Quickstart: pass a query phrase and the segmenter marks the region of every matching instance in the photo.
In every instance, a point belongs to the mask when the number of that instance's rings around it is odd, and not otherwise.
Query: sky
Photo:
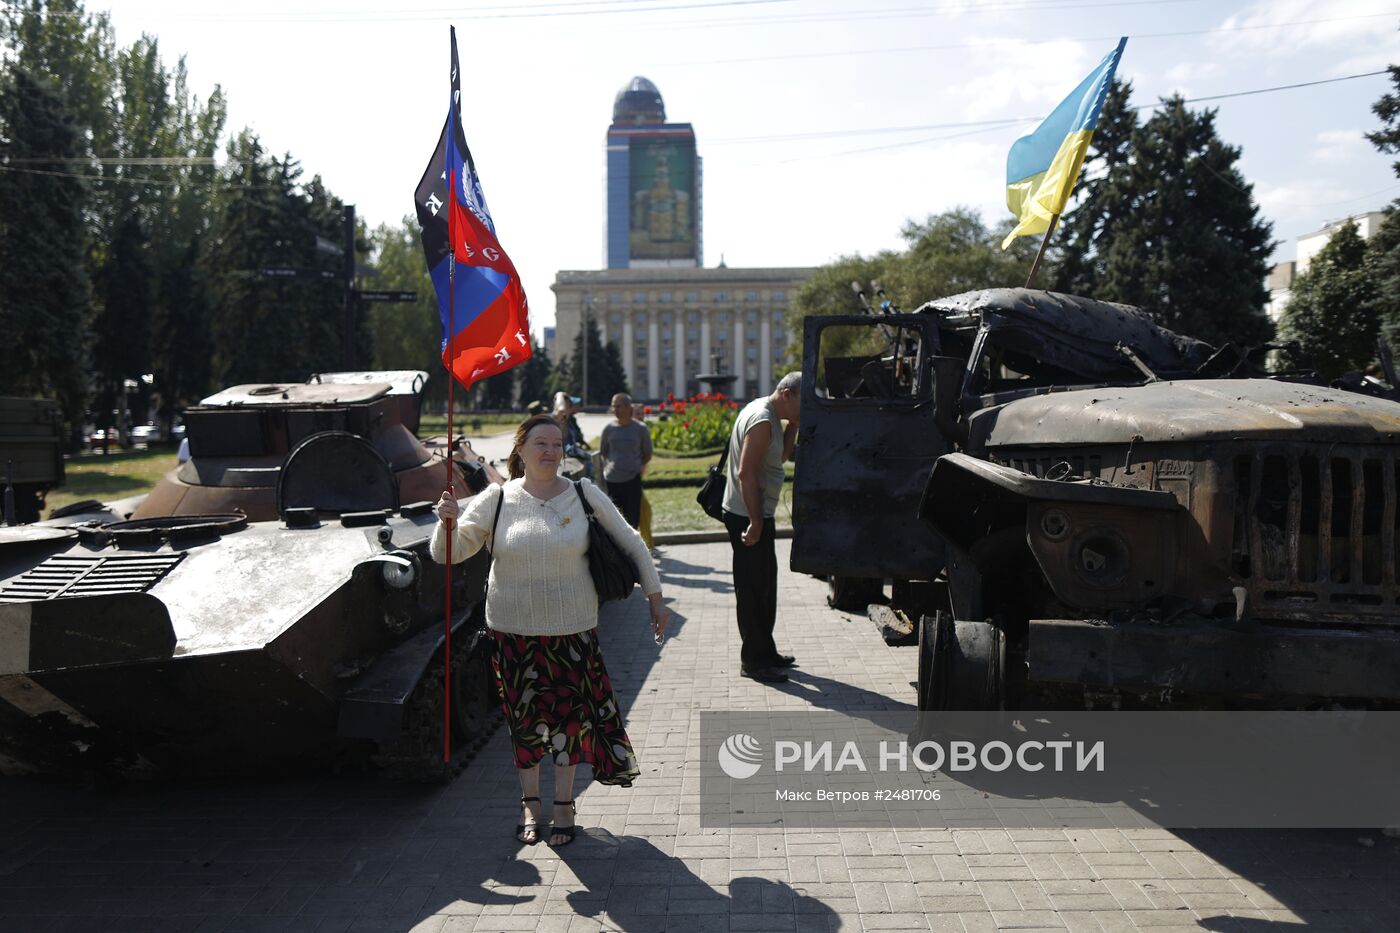
[[[440,134],[449,98],[449,25],[456,26],[463,71],[463,125],[502,244],[523,276],[536,334],[555,319],[551,284],[558,271],[603,268],[604,139],[615,96],[635,75],[646,76],[660,89],[669,121],[692,123],[703,164],[703,264],[735,267],[816,266],[846,255],[900,247],[903,223],[963,205],[978,210],[989,224],[1009,215],[1004,202],[1006,154],[1126,35],[1119,76],[1133,81],[1133,103],[1147,106],[1175,92],[1189,98],[1241,95],[1192,105],[1217,108],[1218,135],[1243,151],[1239,165],[1278,241],[1275,261],[1293,259],[1296,238],[1353,213],[1380,209],[1400,194],[1392,163],[1363,137],[1380,126],[1370,107],[1391,86],[1385,75],[1338,80],[1400,64],[1400,0],[986,0],[982,2],[770,0],[486,0],[449,6],[441,0],[248,0],[222,7],[179,0],[122,0],[88,9],[109,12],[120,45],[154,34],[167,64],[185,55],[193,92],[203,97],[217,84],[227,94],[230,132],[249,126],[272,153],[289,153],[370,224],[396,224],[413,211],[412,194]],[[1331,83],[1253,94],[1243,92],[1322,81]],[[934,296],[892,296],[906,308]]]

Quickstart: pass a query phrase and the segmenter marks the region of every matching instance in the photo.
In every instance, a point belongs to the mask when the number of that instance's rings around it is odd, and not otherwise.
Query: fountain
[[[718,392],[733,396],[729,389],[738,378],[738,374],[724,373],[723,357],[721,353],[717,352],[712,355],[712,372],[706,373],[697,373],[695,378],[704,386],[709,386],[704,390],[710,393]]]

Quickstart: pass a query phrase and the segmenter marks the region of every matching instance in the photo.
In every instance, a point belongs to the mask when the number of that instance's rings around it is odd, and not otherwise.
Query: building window
[[[747,318],[748,323],[752,324],[757,322],[757,312],[751,311],[747,313],[746,320]]]
[[[785,292],[782,290],[774,290],[771,294],[771,301],[781,301],[785,300]]]
[[[620,293],[610,293],[607,300],[609,304],[616,304],[622,302],[622,297]]]
[[[609,319],[611,326],[620,328],[622,321],[621,315],[614,313]]]
[[[750,346],[747,351],[746,357],[750,361],[755,361],[757,358],[757,352],[755,348]]]
[[[632,302],[635,304],[645,304],[647,301],[647,294],[644,292],[635,292],[632,297]]]
[[[715,316],[716,321],[720,324],[727,324],[729,320],[728,312],[720,311]]]
[[[694,291],[690,291],[686,293],[685,301],[690,302],[699,302],[699,293]]]
[[[662,291],[659,296],[659,301],[663,303],[670,303],[672,300],[672,293],[669,291]]]
[[[720,291],[715,293],[713,300],[716,302],[728,302],[729,297],[727,292]]]
[[[699,314],[696,312],[690,312],[686,314],[686,319],[688,323],[693,324],[697,323],[699,319]]]
[[[745,294],[744,300],[750,302],[758,300],[758,293],[755,291],[747,291]]]

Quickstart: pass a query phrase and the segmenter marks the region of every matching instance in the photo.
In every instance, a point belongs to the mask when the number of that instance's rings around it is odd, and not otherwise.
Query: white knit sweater
[[[461,562],[477,552],[490,537],[497,501],[503,495],[495,542],[489,542],[494,557],[488,580],[486,619],[490,629],[525,635],[566,635],[596,627],[599,604],[587,563],[588,523],[574,484],[550,500],[537,499],[523,489],[523,480],[515,479],[500,487],[492,486],[467,501],[457,523],[452,562]],[[650,555],[638,532],[630,527],[606,494],[586,479],[580,483],[604,529],[635,562],[644,594],[660,593],[661,583]],[[445,562],[447,537],[443,524],[439,521],[430,544],[431,557],[440,563]]]

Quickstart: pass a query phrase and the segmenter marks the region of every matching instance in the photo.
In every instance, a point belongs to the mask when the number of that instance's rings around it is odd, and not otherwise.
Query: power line
[[[582,0],[568,2],[480,7],[468,10],[457,7],[316,11],[297,10],[279,14],[259,13],[177,14],[160,17],[164,19],[203,22],[279,22],[283,23],[399,21],[405,19],[443,19],[464,15],[475,20],[510,20],[703,10],[793,3],[797,0],[694,0],[685,3],[669,0]],[[901,7],[861,10],[857,13],[829,12],[789,13],[738,20],[717,20],[686,25],[776,24],[799,22],[838,22],[859,20],[907,18],[1009,12],[1029,10],[1050,12],[1087,8],[1155,6],[1166,4],[1195,3],[1201,0],[1049,0],[1045,2],[1011,1],[968,8],[952,5]],[[30,10],[10,4],[0,4],[0,10],[32,15],[80,17],[88,13]],[[576,7],[596,7],[591,9],[572,9]]]
[[[752,63],[921,52],[984,49],[991,45],[991,41],[893,47],[873,49],[843,50],[723,59],[714,59],[663,63],[668,66],[702,66]],[[1129,35],[1134,42],[1146,39],[1173,38],[1279,28],[1306,26],[1364,19],[1400,17],[1399,11],[1281,23],[1260,24]],[[1035,40],[1019,40],[1025,45],[1045,45],[1068,42],[1100,42],[1117,40],[1122,34],[1082,37],[1066,37]]]
[[[916,146],[979,134],[1013,125],[1035,124],[1043,121],[1043,117],[1011,120],[984,121],[981,125],[970,123],[963,125],[976,127],[965,132],[824,154],[802,156],[781,160],[779,164],[850,155]],[[1180,100],[1182,104],[1200,103],[1329,84],[1388,74],[1388,69],[1334,78],[1185,99]],[[1159,103],[1138,105],[1128,109],[1139,112],[1158,108],[1163,104]],[[850,135],[859,135],[859,130]]]

